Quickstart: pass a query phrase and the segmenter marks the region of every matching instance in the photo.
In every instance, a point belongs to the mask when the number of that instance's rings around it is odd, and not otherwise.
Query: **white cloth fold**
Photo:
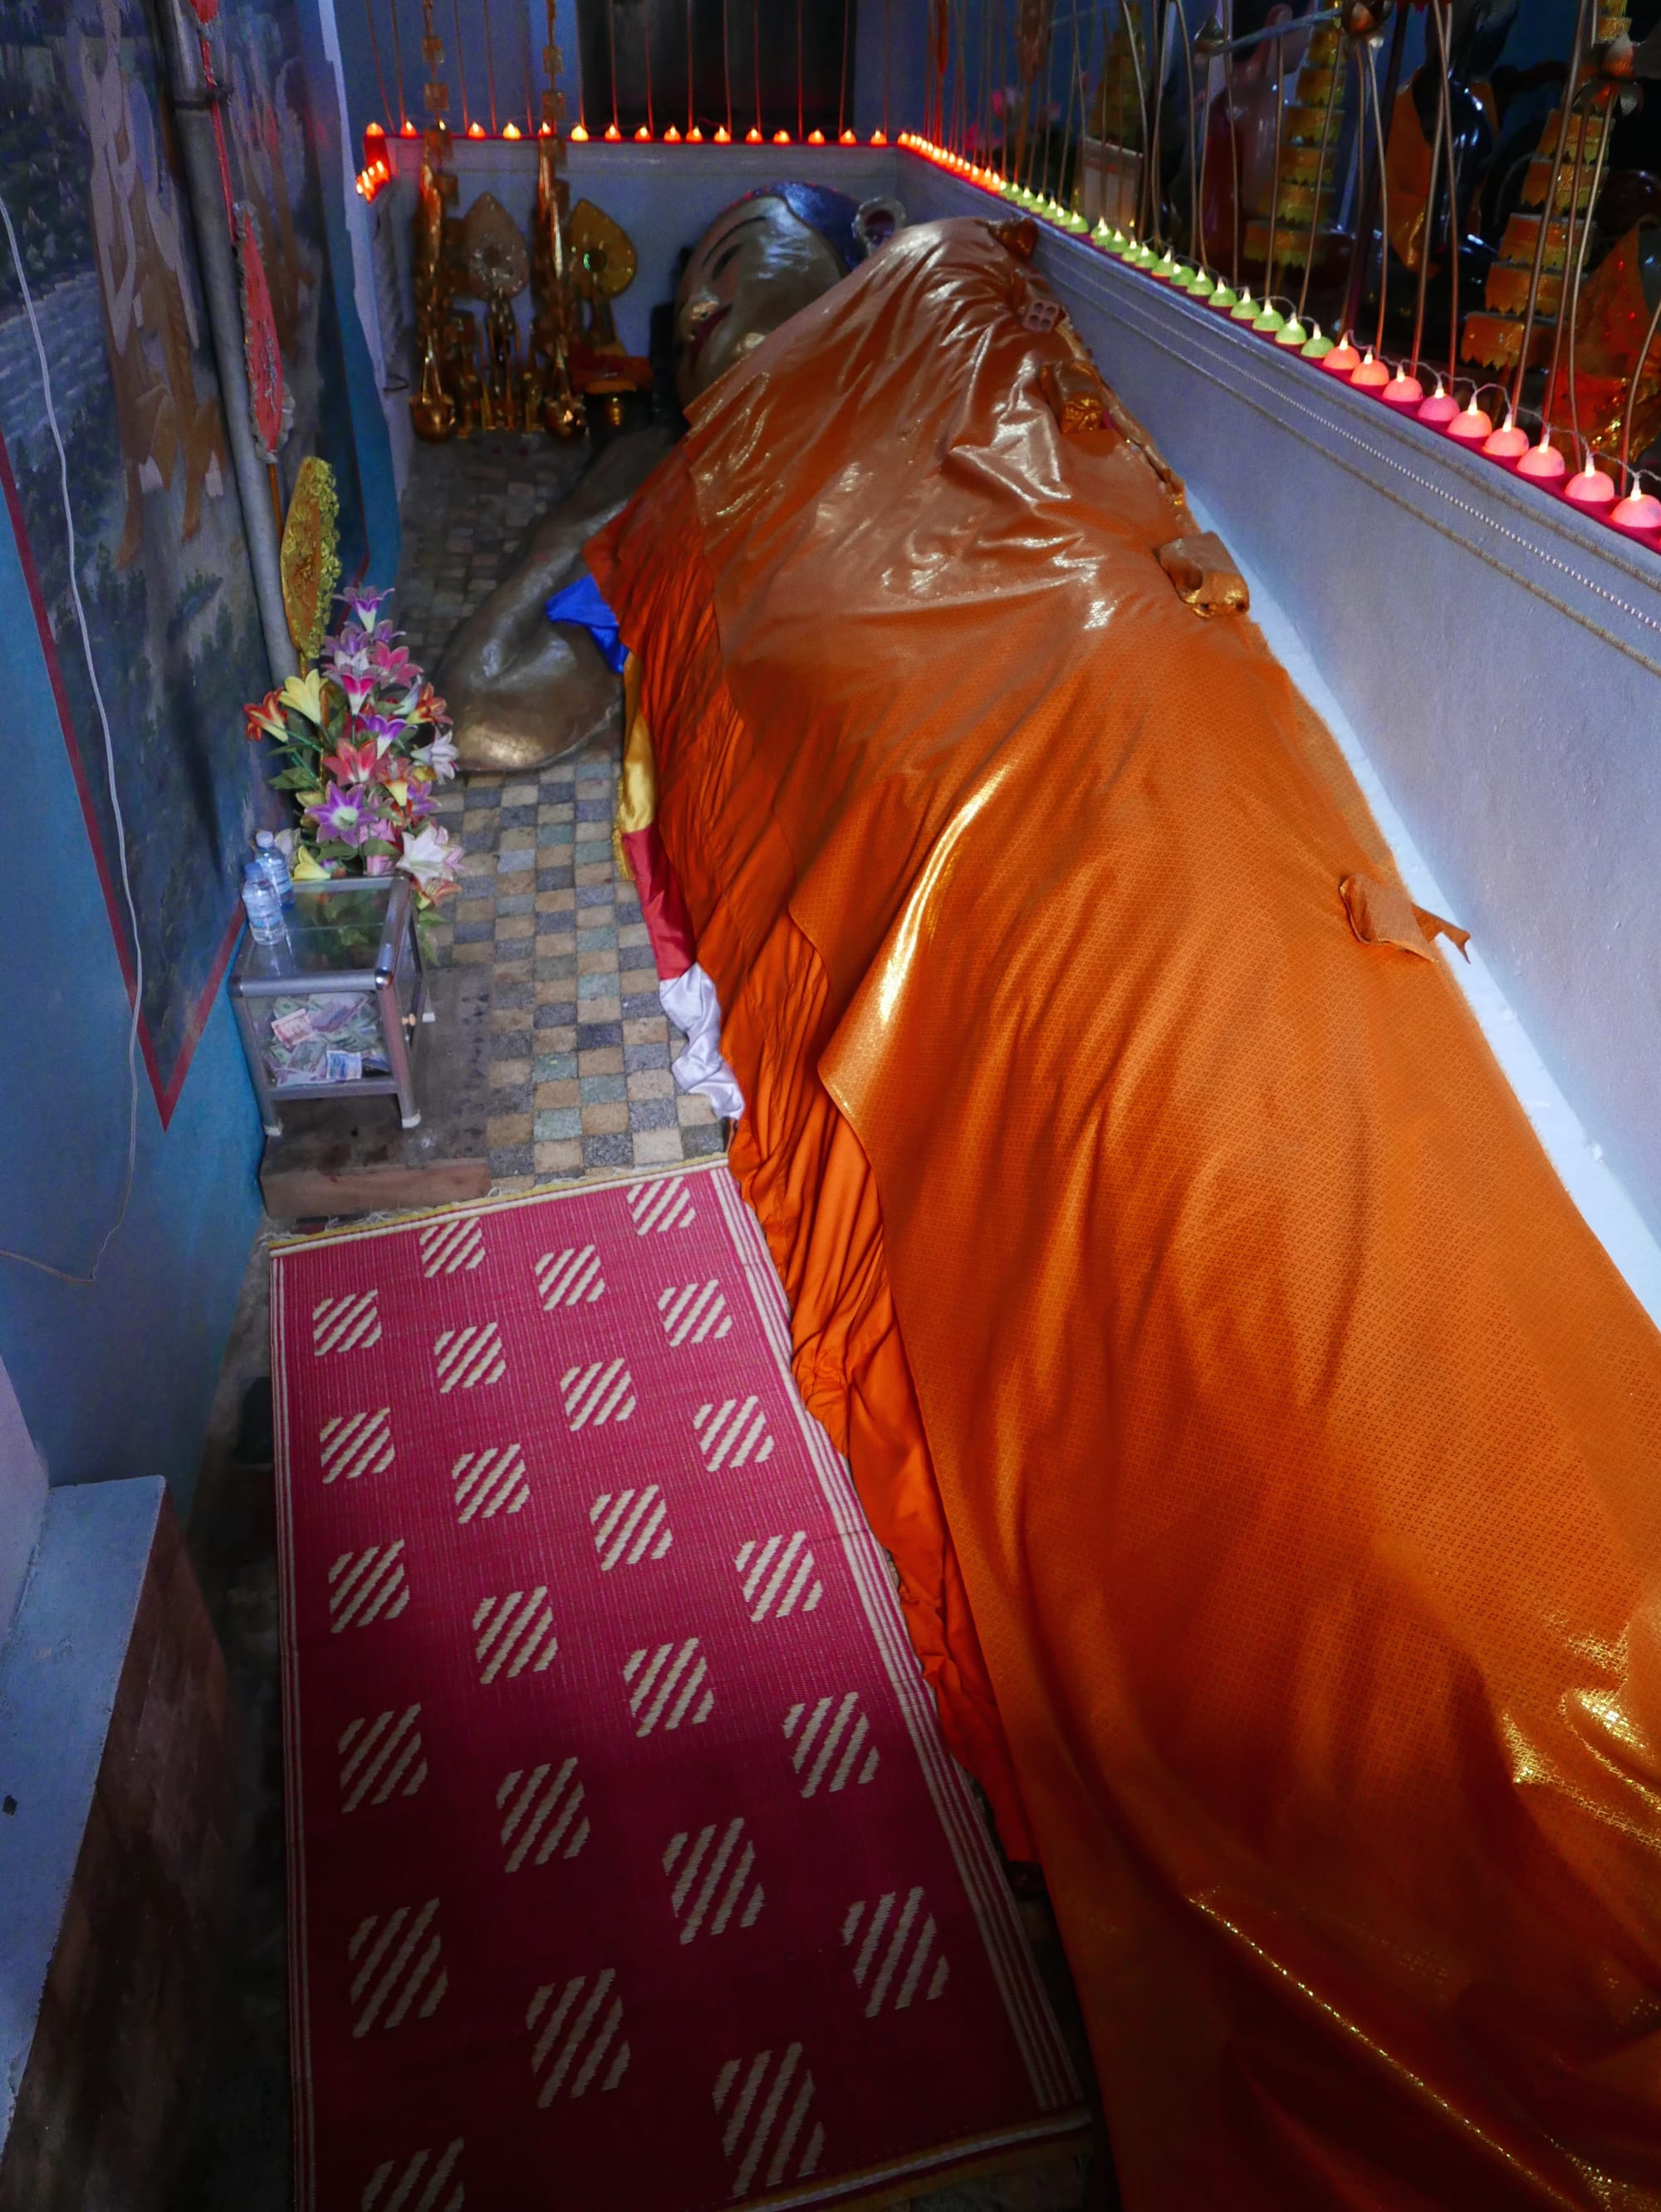
[[[670,1069],[677,1089],[704,1097],[721,1118],[734,1121],[742,1116],[745,1103],[736,1077],[720,1053],[721,1010],[713,981],[696,963],[678,977],[659,982],[659,1000],[670,1022],[687,1035],[687,1048]]]

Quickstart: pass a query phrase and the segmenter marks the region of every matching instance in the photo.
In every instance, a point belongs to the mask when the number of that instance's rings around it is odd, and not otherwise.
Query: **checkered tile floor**
[[[461,899],[447,904],[435,937],[439,959],[488,965],[492,976],[492,1060],[487,1135],[494,1189],[500,1192],[700,1157],[722,1149],[722,1131],[706,1102],[676,1093],[670,1070],[684,1042],[662,1013],[647,938],[632,886],[618,879],[610,836],[619,764],[615,748],[574,755],[531,779],[472,776],[445,788],[439,818],[465,848]],[[391,611],[416,659],[431,671],[454,627],[495,587],[526,530],[574,480],[569,453],[547,442],[500,436],[439,448],[418,447],[405,499],[405,560]]]

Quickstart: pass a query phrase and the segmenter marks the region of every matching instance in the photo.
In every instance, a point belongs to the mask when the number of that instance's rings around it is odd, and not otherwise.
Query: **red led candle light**
[[[640,143],[650,143],[652,137],[651,130],[647,125],[642,123],[634,134],[635,140]]]
[[[885,132],[880,128],[872,134],[868,143],[873,146],[885,146],[888,142]]]
[[[1459,410],[1456,398],[1446,392],[1439,376],[1434,393],[1417,410],[1416,419],[1432,428],[1443,428],[1458,416]]]
[[[856,133],[850,128],[845,128],[840,135],[838,143],[843,145],[853,145],[858,143]]]
[[[676,125],[671,123],[664,135],[663,143],[673,144],[681,143],[682,135]]]
[[[686,135],[686,143],[703,143],[703,135],[700,127],[694,124]]]
[[[1539,443],[1521,456],[1517,465],[1517,473],[1549,488],[1557,488],[1567,475],[1567,466],[1565,458],[1550,442],[1548,432],[1543,428]]]
[[[773,143],[776,145],[788,145],[791,143],[790,134],[782,128],[774,132]]]
[[[1365,357],[1352,374],[1349,380],[1353,387],[1376,394],[1381,394],[1391,382],[1391,374],[1385,364],[1375,359],[1370,348]]]
[[[1323,357],[1319,365],[1323,372],[1336,377],[1351,378],[1361,365],[1361,357],[1346,334],[1338,345]]]
[[[730,134],[724,125],[718,127],[714,134],[713,143],[718,145],[726,145],[731,143]]]
[[[1582,469],[1562,485],[1561,495],[1567,502],[1584,512],[1606,518],[1616,503],[1617,489],[1613,477],[1597,465],[1589,448],[1584,450]]]
[[[1495,430],[1483,443],[1482,450],[1484,456],[1514,471],[1530,449],[1530,440],[1527,433],[1516,424],[1513,415],[1508,410],[1506,420],[1503,427]]]
[[[1661,499],[1641,489],[1641,478],[1634,478],[1634,489],[1612,507],[1607,519],[1611,526],[1628,537],[1649,544],[1652,549],[1661,550]]]
[[[1378,395],[1385,404],[1400,412],[1417,412],[1424,402],[1423,388],[1417,376],[1398,368],[1395,374]]]
[[[764,143],[761,131],[758,127],[752,125],[746,134],[745,143],[750,144],[760,144]]]
[[[1474,393],[1472,400],[1467,408],[1455,414],[1445,426],[1445,434],[1456,442],[1469,448],[1480,448],[1494,431],[1492,419],[1476,405]]]
[[[823,132],[816,128],[808,135],[807,143],[810,145],[822,146],[827,143]]]
[[[476,120],[468,125],[466,135],[470,138],[482,139],[487,135],[481,123]]]
[[[580,123],[572,131],[571,138],[573,143],[585,143],[589,142],[590,135],[584,125]]]

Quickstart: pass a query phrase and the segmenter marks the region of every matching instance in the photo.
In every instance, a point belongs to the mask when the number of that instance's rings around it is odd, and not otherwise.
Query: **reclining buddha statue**
[[[669,448],[670,432],[657,427],[625,434],[602,449],[575,492],[536,526],[506,580],[456,632],[434,678],[451,708],[462,772],[532,772],[618,726],[621,696],[618,676],[580,627],[548,619],[546,602],[579,571],[582,543],[616,514]],[[897,204],[884,199],[858,205],[844,193],[799,183],[785,183],[751,192],[718,216],[688,254],[674,306],[674,380],[681,404],[691,408],[723,373],[801,309],[823,295],[904,221]]]

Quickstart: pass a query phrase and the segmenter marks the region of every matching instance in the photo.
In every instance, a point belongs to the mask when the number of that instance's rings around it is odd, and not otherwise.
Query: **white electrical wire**
[[[109,797],[115,823],[119,869],[131,931],[135,969],[128,1047],[130,1108],[126,1170],[118,1211],[100,1243],[89,1271],[84,1275],[73,1274],[37,1258],[0,1246],[0,1256],[75,1285],[90,1286],[95,1282],[107,1248],[126,1218],[135,1179],[139,1095],[137,1048],[143,986],[143,954],[128,862],[125,827],[118,792],[112,735],[94,660],[89,631],[80,592],[67,456],[55,410],[48,364],[40,329],[9,210],[0,196],[0,220],[7,235],[39,366],[47,420],[58,459],[63,508],[68,544],[70,588],[80,629],[88,673],[102,731]]]

